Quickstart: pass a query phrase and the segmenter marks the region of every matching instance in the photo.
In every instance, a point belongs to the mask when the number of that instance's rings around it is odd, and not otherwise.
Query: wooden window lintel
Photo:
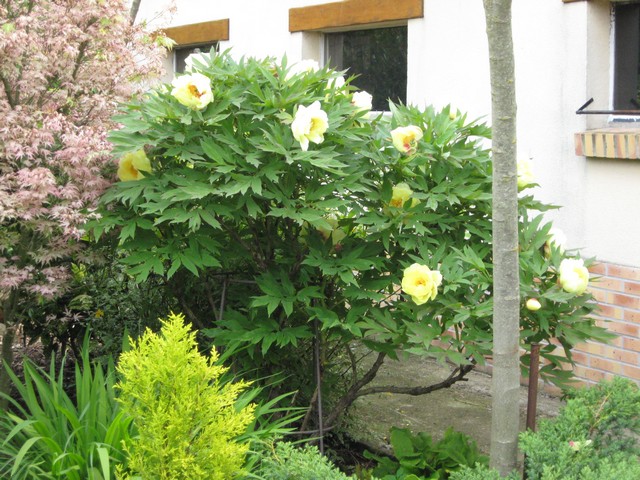
[[[176,42],[180,46],[229,40],[229,19],[217,20],[168,28],[164,30],[165,34]]]
[[[424,17],[423,0],[346,0],[342,1],[296,8],[290,8],[289,13],[289,32],[321,30],[377,24]]]

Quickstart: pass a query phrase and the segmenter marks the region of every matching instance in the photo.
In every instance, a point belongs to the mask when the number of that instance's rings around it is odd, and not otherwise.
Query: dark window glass
[[[175,73],[184,73],[185,65],[185,61],[188,56],[194,53],[202,53],[200,52],[208,53],[212,47],[218,52],[218,42],[208,43],[209,44],[194,45],[186,47],[180,47],[174,49],[175,61]]]
[[[383,28],[326,34],[326,63],[339,70],[349,69],[347,75],[359,75],[352,83],[360,89],[369,92],[373,97],[373,110],[388,110],[388,99],[406,104],[407,74],[407,26],[396,27]]]
[[[640,4],[622,4],[615,6],[615,30],[614,81],[614,110],[640,110]]]

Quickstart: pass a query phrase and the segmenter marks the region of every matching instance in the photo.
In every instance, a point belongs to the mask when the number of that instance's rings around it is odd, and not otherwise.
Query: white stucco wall
[[[575,156],[573,133],[606,124],[607,118],[574,114],[590,96],[596,99],[592,108],[608,108],[610,93],[610,34],[609,3],[605,0],[565,3],[560,0],[513,0],[513,27],[516,58],[516,82],[518,106],[518,150],[521,157],[532,158],[537,179],[541,186],[534,191],[541,200],[563,206],[562,210],[548,214],[567,235],[570,248],[583,248],[586,253],[601,260],[640,267],[640,214],[640,190],[634,186],[640,177],[640,161],[595,160]],[[469,114],[469,118],[490,118],[489,68],[483,6],[481,0],[424,0],[424,18],[408,20],[408,102],[420,105],[431,104],[442,106],[450,103]],[[176,0],[177,11],[165,26],[174,26],[226,18],[230,18],[230,40],[221,43],[221,50],[231,47],[233,56],[249,55],[258,57],[287,55],[291,61],[314,56],[321,61],[322,43],[320,34],[288,33],[288,8],[324,3],[324,0],[220,0],[213,2],[194,0]],[[164,4],[158,0],[143,0],[138,18],[152,19]]]

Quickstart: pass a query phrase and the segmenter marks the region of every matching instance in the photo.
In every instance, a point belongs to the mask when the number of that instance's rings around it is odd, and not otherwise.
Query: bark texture
[[[514,58],[511,23],[511,0],[483,0],[489,49],[492,103],[493,204],[494,311],[493,318],[493,334],[494,346],[493,355],[491,456],[491,465],[504,476],[517,467],[517,443],[519,428],[519,286],[517,184],[516,108]]]

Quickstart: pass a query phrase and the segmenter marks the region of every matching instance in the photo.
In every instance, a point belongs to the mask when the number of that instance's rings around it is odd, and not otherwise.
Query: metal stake
[[[321,386],[322,388],[321,369],[320,350],[321,338],[317,319],[314,319],[314,356],[315,370],[317,394],[318,434],[319,432],[319,449],[322,455],[324,452],[324,431],[323,418],[322,397]]]

